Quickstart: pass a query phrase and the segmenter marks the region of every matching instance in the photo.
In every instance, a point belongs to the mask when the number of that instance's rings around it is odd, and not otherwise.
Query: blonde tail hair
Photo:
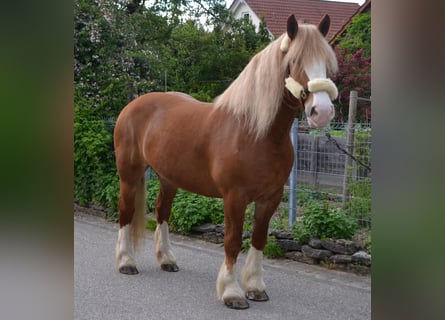
[[[135,251],[141,248],[144,242],[145,238],[145,227],[146,221],[145,217],[146,209],[146,188],[145,179],[144,176],[136,186],[135,203],[135,209],[132,220],[131,225],[131,232]]]

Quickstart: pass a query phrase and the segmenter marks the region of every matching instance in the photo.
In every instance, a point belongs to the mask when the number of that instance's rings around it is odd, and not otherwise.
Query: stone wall
[[[311,238],[308,244],[303,245],[295,241],[292,233],[283,231],[271,231],[269,235],[274,236],[277,243],[284,252],[285,258],[309,264],[320,265],[330,269],[345,271],[365,275],[370,274],[371,264],[371,255],[365,249],[363,245],[355,241],[340,239],[322,239]],[[224,233],[224,225],[204,224],[204,225],[193,228],[190,236],[198,238],[215,243],[223,243]],[[243,239],[249,238],[251,234],[247,231],[243,233]]]

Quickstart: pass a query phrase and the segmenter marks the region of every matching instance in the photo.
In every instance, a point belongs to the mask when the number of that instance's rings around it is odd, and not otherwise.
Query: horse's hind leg
[[[170,272],[177,272],[179,269],[176,263],[176,260],[171,250],[169,235],[168,222],[171,212],[172,203],[177,191],[176,187],[171,185],[162,179],[160,179],[160,188],[156,203],[156,211],[157,227],[154,235],[155,243],[155,251],[157,260],[160,265],[162,270]]]
[[[145,231],[144,219],[146,202],[145,193],[145,180],[143,176],[139,178],[129,180],[121,177],[120,182],[119,215],[119,229],[118,238],[116,246],[116,260],[119,271],[124,274],[138,274],[134,257],[134,252],[144,237]]]
[[[268,228],[270,219],[281,201],[282,195],[282,190],[279,190],[274,196],[264,201],[259,201],[255,203],[254,225],[252,236],[252,245],[248,253],[245,264],[243,268],[241,280],[244,289],[246,293],[246,297],[250,300],[257,301],[266,301],[270,299],[266,293],[266,286],[263,280],[263,270],[262,266],[263,252],[265,246],[267,242]]]

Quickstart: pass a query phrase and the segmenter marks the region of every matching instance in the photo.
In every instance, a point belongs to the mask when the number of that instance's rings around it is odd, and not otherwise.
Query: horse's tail
[[[135,208],[131,224],[131,232],[133,240],[134,248],[136,250],[141,247],[144,241],[145,237],[145,228],[146,220],[145,222],[146,200],[146,194],[145,177],[142,177],[136,186],[135,200],[134,207]]]

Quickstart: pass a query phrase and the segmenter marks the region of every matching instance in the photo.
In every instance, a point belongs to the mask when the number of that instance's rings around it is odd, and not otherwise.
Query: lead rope
[[[364,163],[349,152],[339,145],[337,141],[333,138],[332,137],[329,132],[325,131],[327,132],[325,134],[328,140],[329,141],[333,143],[338,149],[365,168],[371,173],[372,171],[370,166]]]

